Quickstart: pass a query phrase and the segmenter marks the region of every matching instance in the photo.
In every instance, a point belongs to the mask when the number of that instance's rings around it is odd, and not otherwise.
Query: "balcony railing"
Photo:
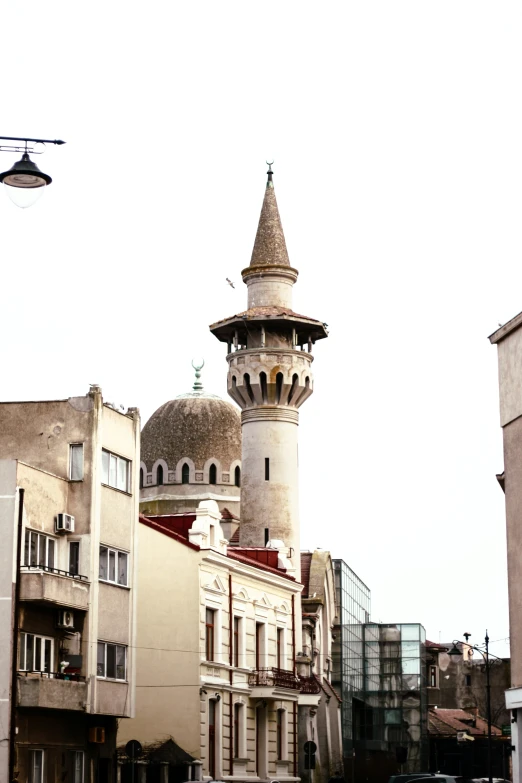
[[[20,567],[21,571],[41,571],[67,577],[78,580],[85,581],[89,581],[88,577],[83,575],[72,573],[72,572],[59,569],[52,567],[41,565],[23,565]]]
[[[59,672],[31,671],[27,671],[18,670],[18,676],[22,677],[26,677],[46,679],[64,680],[78,682],[86,682],[86,677],[75,673]]]
[[[321,690],[321,686],[319,680],[314,676],[307,677],[303,676],[299,676],[300,684],[300,689],[301,693],[310,694],[318,694]]]
[[[292,671],[272,667],[255,670],[249,674],[249,686],[279,687],[296,690],[300,690],[301,686],[299,679]]]

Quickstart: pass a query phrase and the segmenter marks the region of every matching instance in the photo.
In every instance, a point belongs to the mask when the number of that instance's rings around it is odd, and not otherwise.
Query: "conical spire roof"
[[[268,179],[251,259],[250,266],[264,266],[281,265],[290,266],[286,244],[278,209],[272,178],[271,166],[269,166]]]

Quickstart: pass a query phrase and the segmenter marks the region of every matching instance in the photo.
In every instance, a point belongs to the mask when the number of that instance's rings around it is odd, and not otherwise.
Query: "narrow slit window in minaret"
[[[267,404],[268,400],[267,389],[267,377],[265,372],[261,372],[259,376],[263,403]]]
[[[158,466],[156,476],[157,474],[157,484],[158,486],[163,485],[164,478],[163,473],[163,468],[160,464],[160,466]]]
[[[294,374],[292,378],[292,383],[288,398],[288,403],[290,404],[292,403],[292,399],[299,379],[297,374]]]
[[[265,458],[265,480],[268,481],[269,481],[270,475],[270,469],[269,458]]]
[[[248,373],[244,373],[244,382],[246,390],[251,402],[254,403],[255,401],[250,381],[250,377]]]
[[[142,468],[140,468],[140,482],[139,486],[141,490],[142,489],[144,485],[144,473]]]
[[[189,465],[185,462],[182,467],[182,484],[188,484],[189,482]]]
[[[239,466],[236,466],[235,471],[235,485],[236,487],[240,487],[241,483],[241,470]]]
[[[269,528],[265,528],[264,533],[264,541],[266,547],[270,539],[269,532]]]
[[[217,469],[215,464],[214,463],[210,465],[209,472],[209,483],[215,485],[217,482]]]
[[[277,373],[276,378],[276,404],[280,404],[283,382],[283,374],[281,373]]]

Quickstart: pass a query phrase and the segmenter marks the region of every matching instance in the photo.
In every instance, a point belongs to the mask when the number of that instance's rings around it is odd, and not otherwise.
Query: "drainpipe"
[[[298,702],[294,701],[293,706],[293,712],[294,734],[294,748],[293,769],[293,773],[294,777],[297,777],[297,703]]]
[[[292,645],[293,663],[294,675],[296,671],[296,649],[295,645],[296,641],[295,636],[295,596],[296,595],[292,594]]]
[[[19,612],[20,594],[20,575],[21,553],[23,521],[24,495],[24,489],[19,487],[18,494],[18,520],[14,600],[12,620],[12,632],[11,689],[10,722],[9,745],[9,781],[14,779],[16,744],[16,719],[17,685],[18,641]]]
[[[233,632],[233,608],[232,585],[232,575],[229,573],[229,665],[230,663],[229,674],[230,689],[229,696],[229,732],[230,738],[229,761],[229,774],[233,776],[233,759],[234,737],[233,735],[234,727],[232,705],[232,696],[233,674],[232,668],[233,662],[233,643],[234,639]]]

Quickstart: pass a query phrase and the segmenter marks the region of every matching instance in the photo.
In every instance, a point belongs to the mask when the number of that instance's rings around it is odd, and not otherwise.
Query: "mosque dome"
[[[200,381],[200,365],[194,365],[196,372],[196,380],[192,391],[167,402],[157,409],[144,426],[141,437],[141,460],[148,473],[155,472],[155,466],[159,460],[164,464],[164,483],[181,483],[181,465],[186,461],[191,469],[191,484],[195,481],[205,481],[206,477],[198,475],[202,471],[208,472],[209,462],[217,463],[218,472],[223,478],[216,483],[235,483],[231,474],[241,459],[241,430],[240,411],[233,404],[204,390]],[[156,484],[155,476],[151,476],[147,483]]]

